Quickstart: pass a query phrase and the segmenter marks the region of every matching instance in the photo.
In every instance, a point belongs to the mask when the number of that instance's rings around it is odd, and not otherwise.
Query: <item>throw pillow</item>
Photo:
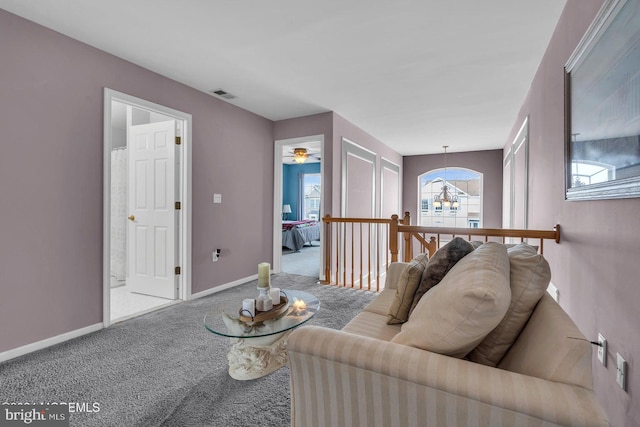
[[[459,261],[443,279],[439,285],[432,288],[420,301],[406,323],[402,324],[401,331],[390,341],[438,353],[460,358],[465,356],[485,338],[500,322],[509,307],[511,296],[509,285],[509,263],[506,248],[498,243],[486,243]]]
[[[414,295],[409,312],[409,317],[421,298],[427,291],[439,283],[445,276],[450,269],[461,259],[466,255],[474,250],[472,244],[460,237],[456,237],[435,252],[429,261],[425,270],[422,276],[420,284]]]
[[[404,323],[408,318],[409,312],[414,296],[419,284],[428,261],[428,253],[424,253],[414,258],[404,269],[397,283],[395,297],[389,310],[387,324],[391,325]]]
[[[471,361],[494,367],[500,362],[521,332],[538,302],[547,289],[551,276],[549,264],[543,256],[537,253],[537,247],[523,243],[507,248],[510,264],[510,277],[511,301],[508,311],[500,323],[469,355]]]

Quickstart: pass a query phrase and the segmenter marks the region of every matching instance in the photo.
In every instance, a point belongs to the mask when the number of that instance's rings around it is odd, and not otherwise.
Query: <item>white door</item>
[[[178,293],[178,282],[175,270],[176,266],[176,216],[175,203],[176,199],[175,160],[176,156],[175,131],[175,121],[130,126],[128,144],[128,163],[129,185],[128,198],[129,218],[127,230],[128,257],[128,268],[127,285],[135,292],[176,300]]]

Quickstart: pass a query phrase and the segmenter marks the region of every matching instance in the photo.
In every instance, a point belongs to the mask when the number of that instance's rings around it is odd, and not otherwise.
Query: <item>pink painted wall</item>
[[[0,122],[2,149],[0,156],[0,199],[2,203],[0,229],[0,352],[60,334],[102,322],[102,240],[103,88],[107,87],[188,113],[193,115],[193,293],[255,274],[257,262],[272,259],[272,208],[273,193],[273,122],[258,116],[45,28],[0,10],[0,56],[4,59],[0,71]],[[222,257],[215,265],[210,261],[213,248],[223,248]],[[224,202],[218,206],[212,203],[212,193],[222,193]],[[240,232],[251,239],[239,238]]]
[[[638,239],[640,232],[640,199],[570,202],[564,200],[564,130],[563,67],[601,6],[603,0],[569,0],[509,137],[507,143],[515,137],[519,126],[526,115],[530,117],[529,125],[530,143],[529,213],[530,227],[536,228],[558,223],[562,226],[561,244],[545,246],[545,256],[550,262],[554,282],[560,291],[560,303],[588,338],[595,340],[599,331],[608,339],[608,367],[604,367],[597,361],[595,347],[593,359],[594,388],[608,415],[613,426],[640,426],[640,377],[636,358],[640,357],[640,286],[638,286],[640,250]],[[629,362],[628,393],[619,388],[615,380],[615,361],[617,351]]]
[[[377,164],[375,188],[377,204],[381,200],[380,196],[381,186],[381,166],[383,157],[392,162],[400,166],[402,176],[402,171],[403,157],[398,153],[388,147],[382,142],[337,114],[333,113],[333,168],[332,172],[334,185],[333,190],[333,208],[331,214],[334,216],[341,216],[341,198],[342,190],[340,185],[341,181],[342,167],[342,138],[345,138],[375,153],[376,153]],[[363,178],[369,179],[369,175]]]
[[[502,228],[502,150],[488,150],[475,152],[447,153],[447,166],[467,168],[483,173],[483,228]],[[403,211],[410,212],[412,224],[417,224],[418,188],[418,177],[424,173],[434,169],[438,169],[444,167],[444,153],[435,155],[428,155],[408,156],[404,158],[404,173],[403,190],[404,198]],[[548,225],[544,228],[550,228],[554,224]]]

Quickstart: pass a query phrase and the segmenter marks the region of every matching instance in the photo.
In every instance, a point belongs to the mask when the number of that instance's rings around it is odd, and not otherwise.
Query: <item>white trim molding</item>
[[[325,153],[324,134],[315,135],[286,139],[274,141],[274,171],[273,228],[273,247],[272,268],[273,272],[277,273],[281,272],[282,266],[282,211],[283,189],[283,157],[282,153],[285,146],[294,146],[312,142],[319,142],[321,158],[320,165],[321,184],[320,221],[321,228],[320,239],[320,280],[324,279],[324,272],[322,267],[324,262],[324,226],[321,220],[324,216],[325,212],[325,201],[328,194],[325,184]]]
[[[397,191],[398,197],[396,203],[396,208],[394,214],[396,214],[401,218],[403,217],[402,206],[402,183],[401,166],[396,164],[382,156],[381,162],[380,175],[380,214],[377,216],[382,216],[385,204],[385,192],[384,173],[385,169],[397,174],[398,178],[398,186]]]
[[[4,362],[14,358],[28,354],[54,345],[95,332],[104,328],[103,323],[99,323],[65,333],[39,341],[0,353],[0,362]]]
[[[250,276],[227,283],[222,285],[216,286],[206,290],[192,294],[190,299],[192,300],[208,296],[219,292],[239,286],[250,282],[254,280],[257,280],[258,276],[257,274]]]
[[[342,140],[342,162],[341,197],[341,217],[347,217],[348,208],[347,191],[349,187],[348,182],[348,158],[350,156],[368,163],[372,165],[371,181],[372,187],[370,217],[373,218],[378,216],[376,205],[377,200],[376,189],[377,157],[376,153],[361,146],[343,137]]]
[[[116,101],[170,117],[179,123],[182,150],[179,163],[180,185],[176,194],[182,204],[179,217],[179,238],[177,258],[182,271],[178,277],[180,285],[179,299],[184,300],[190,299],[191,293],[191,279],[192,197],[192,118],[190,114],[104,87],[103,112],[104,110],[103,123],[103,257],[103,323],[105,327],[111,325],[110,312],[110,216],[111,197],[110,192],[111,173],[110,169],[111,159],[112,133],[111,126],[112,102]]]

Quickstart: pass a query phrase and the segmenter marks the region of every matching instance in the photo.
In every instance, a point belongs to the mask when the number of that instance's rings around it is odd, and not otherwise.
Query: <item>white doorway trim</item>
[[[308,142],[320,142],[321,163],[320,167],[321,183],[321,187],[320,218],[319,219],[321,228],[320,239],[320,279],[323,280],[324,276],[323,264],[324,260],[324,227],[322,220],[324,213],[326,187],[324,182],[325,172],[324,134],[279,140],[275,140],[274,157],[274,197],[273,210],[274,214],[273,235],[273,254],[272,269],[275,274],[281,272],[282,266],[282,212],[283,182],[283,158],[282,154],[284,146],[297,145]]]
[[[110,313],[110,250],[111,240],[110,236],[111,178],[111,160],[112,130],[111,126],[112,108],[112,102],[116,101],[139,108],[171,117],[179,123],[181,131],[181,142],[182,148],[179,162],[180,174],[179,180],[180,184],[177,190],[177,197],[181,202],[181,208],[178,223],[179,238],[177,259],[181,268],[179,279],[179,300],[189,300],[191,296],[191,227],[192,205],[192,151],[191,147],[192,135],[192,115],[183,112],[110,89],[104,87],[103,146],[104,150],[103,167],[103,324],[105,328],[111,324]]]

